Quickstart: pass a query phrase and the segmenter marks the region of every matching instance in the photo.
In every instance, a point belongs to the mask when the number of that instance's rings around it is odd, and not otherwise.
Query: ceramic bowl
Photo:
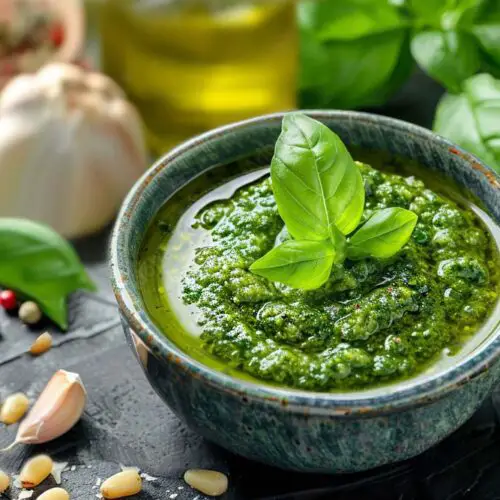
[[[83,5],[83,0],[47,0],[36,2],[21,2],[17,0],[0,0],[0,23],[8,32],[18,36],[18,32],[26,22],[26,17],[33,16],[46,12],[49,17],[54,18],[55,27],[62,31],[57,36],[62,38],[57,42],[46,39],[42,40],[43,44],[56,43],[57,45],[50,49],[42,45],[0,55],[0,90],[13,78],[20,74],[36,72],[44,65],[53,62],[75,63],[86,67],[87,63],[82,60],[85,37],[85,23]]]
[[[468,343],[460,353],[413,379],[379,388],[347,393],[318,393],[276,388],[237,379],[214,370],[192,359],[160,332],[146,312],[137,283],[136,268],[138,252],[147,227],[167,198],[178,189],[205,170],[240,159],[245,159],[249,167],[268,164],[281,126],[282,114],[274,114],[219,128],[184,143],[159,160],[134,187],[125,201],[115,227],[111,247],[112,281],[127,338],[153,387],[173,411],[193,429],[212,441],[237,454],[282,468],[300,471],[337,473],[359,471],[414,456],[441,440],[465,422],[479,406],[500,376],[500,311],[498,307],[485,328]],[[390,118],[356,112],[322,111],[308,113],[332,128],[347,145],[383,151],[418,161],[422,166],[441,173],[465,187],[480,200],[495,222],[491,222],[497,234],[500,220],[500,179],[476,158],[428,130]]]

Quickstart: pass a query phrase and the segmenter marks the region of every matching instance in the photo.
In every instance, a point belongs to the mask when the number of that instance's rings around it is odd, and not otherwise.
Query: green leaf
[[[339,137],[323,124],[299,113],[285,115],[282,126],[282,131],[277,141],[271,165],[272,184],[279,212],[287,227],[290,234],[296,239],[321,241],[329,238],[335,242],[335,226],[344,234],[348,234],[356,228],[363,214],[365,194],[363,180],[359,169]]]
[[[269,280],[283,283],[294,288],[309,290],[318,288],[328,280],[336,255],[335,249],[329,240],[321,241],[301,241],[289,240],[274,248],[264,256],[252,264],[250,271]]]
[[[63,329],[67,329],[67,312],[66,299],[69,294],[78,289],[95,290],[95,286],[88,277],[76,253],[69,243],[47,226],[26,219],[0,218],[0,284],[6,287],[14,289],[31,298],[38,303],[45,314]]]
[[[445,95],[439,103],[433,128],[438,133],[449,139],[480,158],[493,169],[500,173],[500,81],[487,74],[481,74],[468,79],[464,84],[464,92],[459,95]]]
[[[408,0],[407,5],[413,17],[414,17],[421,23],[426,25],[438,27],[442,13],[443,13],[446,7],[446,2],[443,0]]]
[[[480,56],[478,46],[474,37],[468,33],[450,30],[451,31],[426,31],[418,33],[413,37],[411,44],[412,54],[419,65],[424,71],[444,85],[450,92],[459,92],[463,81],[477,72],[480,67]]]
[[[412,0],[408,2],[409,8],[413,16],[416,17],[416,25],[442,30],[453,30],[467,27],[472,21],[472,19],[476,12],[478,7],[478,0]]]
[[[398,10],[392,6],[385,0],[351,0],[340,2],[321,2],[314,1],[309,3],[305,2],[300,9],[299,14],[303,26],[307,26],[315,30],[320,40],[328,41],[339,40],[353,40],[368,36],[399,30],[407,25],[407,21],[399,15]]]
[[[477,10],[477,14],[474,20],[474,25],[472,31],[478,40],[482,49],[496,67],[497,71],[500,67],[500,2],[497,0],[483,0],[480,4]]]
[[[409,29],[408,23],[399,13],[397,9],[385,0],[351,0],[347,2],[302,2],[299,6],[299,21],[301,29],[301,45],[300,103],[302,107],[326,107],[349,108],[380,104],[408,78],[412,68],[412,60],[407,45]]]
[[[411,236],[417,222],[418,217],[415,213],[405,209],[396,207],[397,208],[389,208],[376,211],[372,216],[350,239],[347,246],[347,254],[349,258],[354,260],[369,257],[381,259],[389,258],[398,252],[407,242]]]

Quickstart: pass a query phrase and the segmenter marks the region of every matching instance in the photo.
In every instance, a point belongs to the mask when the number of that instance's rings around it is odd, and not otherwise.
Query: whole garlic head
[[[46,223],[67,238],[83,236],[102,228],[112,219],[123,197],[146,168],[147,156],[140,117],[117,84],[103,74],[86,72],[70,64],[52,63],[33,75],[22,75],[15,78],[7,85],[0,96],[0,216],[13,217],[25,217]]]

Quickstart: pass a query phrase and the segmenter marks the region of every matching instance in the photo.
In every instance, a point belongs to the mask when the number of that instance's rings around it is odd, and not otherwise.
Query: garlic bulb
[[[147,156],[139,116],[116,83],[102,74],[86,72],[75,66],[62,63],[52,63],[33,75],[22,75],[15,78],[7,85],[0,96],[0,217],[24,217],[44,222],[67,238],[82,236],[98,230],[111,220],[125,194],[146,168]]]

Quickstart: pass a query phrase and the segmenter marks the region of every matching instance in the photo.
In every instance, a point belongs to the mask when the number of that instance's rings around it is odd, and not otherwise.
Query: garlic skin
[[[134,107],[129,103],[118,85],[109,78],[99,73],[87,72],[73,65],[62,63],[51,63],[32,75],[21,75],[10,81],[0,96],[0,217],[25,217],[46,223],[67,238],[83,236],[99,230],[112,219],[124,196],[147,167],[147,155],[140,118]]]
[[[86,391],[78,374],[59,370],[51,379],[28,414],[19,427],[15,443],[32,444],[41,444],[57,438],[69,431],[78,421],[83,413],[86,401]]]

